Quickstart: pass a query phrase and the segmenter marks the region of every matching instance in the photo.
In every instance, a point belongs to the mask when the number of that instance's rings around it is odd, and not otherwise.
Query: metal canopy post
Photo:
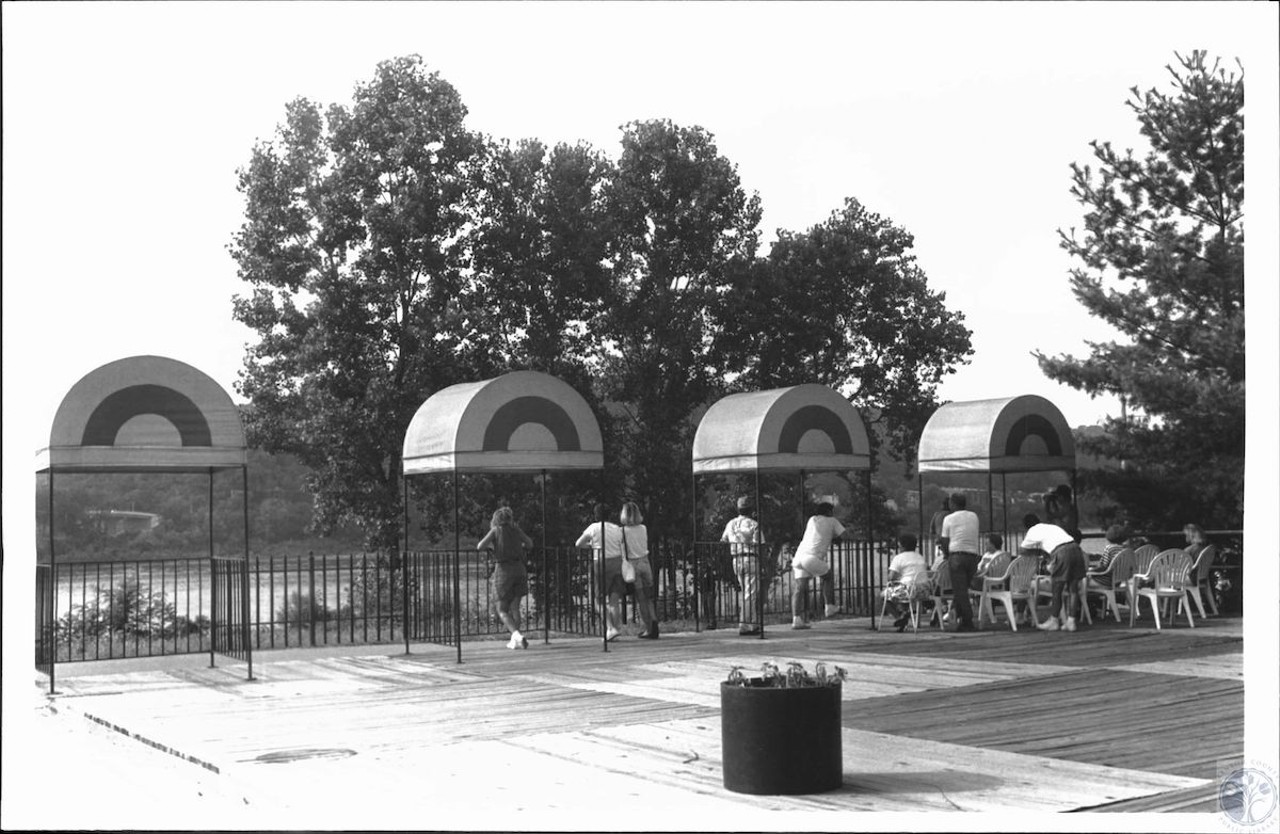
[[[214,499],[213,476],[213,470],[211,467],[208,471],[208,552],[210,568],[213,579],[211,586],[211,627],[210,668],[216,667],[216,653],[220,610],[222,602],[219,595],[218,568],[215,562],[212,517]]]
[[[453,590],[454,620],[456,651],[456,663],[462,663],[461,616],[460,577],[460,522],[458,473],[455,465],[452,474],[455,544],[453,556]]]
[[[925,538],[924,519],[923,473],[923,471],[918,469],[918,505],[919,527],[919,538],[921,546]]]
[[[754,472],[755,502],[756,512],[760,517],[757,522],[755,550],[756,554],[756,622],[759,634],[759,639],[764,640],[764,618],[766,586],[764,584],[764,545],[761,524],[763,514],[760,496],[760,475],[758,465]]]
[[[872,575],[874,571],[876,550],[875,541],[873,509],[871,468],[865,469],[865,478],[867,494],[867,512],[868,542],[867,565],[867,578],[873,582],[867,588],[873,587],[874,583]],[[867,601],[871,612],[871,630],[876,630],[876,609],[873,596]]]
[[[693,505],[691,550],[694,580],[693,585],[695,633],[700,633],[701,595],[702,578],[699,564],[697,540],[699,502],[697,495],[697,474],[695,470],[691,476],[691,493]]]
[[[551,612],[550,597],[551,579],[548,569],[548,562],[546,528],[546,485],[547,473],[545,467],[541,472],[540,482],[541,488],[541,512],[542,568],[544,596],[543,604],[544,612],[544,645],[549,644],[549,634],[551,626]]]
[[[252,646],[250,637],[249,612],[248,575],[249,549],[248,472],[247,463],[241,467],[242,473],[243,496],[242,501],[244,529],[244,560],[242,564],[241,594],[242,598],[241,609],[242,635],[244,642],[246,659],[248,667],[248,680],[254,680],[252,654]],[[212,515],[209,522],[212,529]]]
[[[1008,499],[1007,496],[1007,477],[1006,473],[1002,472],[1002,534],[1004,544],[1007,548],[1009,541]]]
[[[988,513],[989,519],[988,532],[994,532],[994,511],[993,488],[993,473],[988,468]]]
[[[403,461],[401,461],[401,470],[404,530],[404,541],[401,559],[402,571],[402,584],[405,589],[403,596],[404,611],[402,616],[404,629],[405,651],[406,656],[411,653],[410,644],[408,598],[408,574],[410,522],[409,515],[409,492],[408,477],[404,472]]]
[[[605,522],[603,516],[599,521],[600,527],[600,557],[598,574],[600,582],[602,651],[608,654],[609,648],[608,630],[610,626],[608,614],[608,585],[606,573]],[[599,495],[598,499],[600,508],[605,506],[605,471],[602,465],[600,472]]]
[[[49,654],[49,693],[55,695],[55,672],[57,649],[57,619],[54,607],[56,599],[56,579],[57,573],[56,564],[54,527],[54,470],[52,465],[49,469],[49,494],[48,498],[49,514],[49,574],[47,598],[48,612],[46,618],[42,618],[41,628],[44,632],[44,619],[50,619],[53,625],[47,635],[42,634],[41,638],[46,650]]]

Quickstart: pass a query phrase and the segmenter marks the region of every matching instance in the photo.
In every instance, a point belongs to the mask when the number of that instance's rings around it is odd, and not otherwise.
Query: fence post
[[[310,644],[313,648],[316,644],[315,633],[316,608],[315,579],[315,563],[313,551],[309,551],[309,597],[307,603],[307,610],[309,625]]]

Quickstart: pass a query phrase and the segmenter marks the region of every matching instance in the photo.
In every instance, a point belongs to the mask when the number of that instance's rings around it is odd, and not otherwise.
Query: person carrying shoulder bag
[[[633,502],[626,502],[623,506],[620,515],[623,543],[623,578],[634,582],[636,590],[636,605],[641,618],[648,626],[637,637],[644,639],[658,639],[658,622],[653,598],[654,580],[652,567],[650,561],[646,526],[642,523],[643,517],[637,504]],[[628,573],[634,573],[634,578],[628,579]]]

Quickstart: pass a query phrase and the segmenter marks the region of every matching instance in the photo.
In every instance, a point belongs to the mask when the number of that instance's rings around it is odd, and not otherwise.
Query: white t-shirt
[[[979,537],[980,533],[980,526],[978,516],[974,512],[967,510],[959,510],[951,513],[944,519],[940,536],[948,539],[947,553],[966,552],[976,554],[980,553]]]
[[[905,584],[910,584],[921,578],[928,568],[925,556],[915,551],[903,551],[894,556],[889,565],[888,569],[899,574],[899,581]]]
[[[1060,545],[1076,541],[1073,537],[1059,526],[1047,523],[1040,523],[1031,527],[1024,536],[1021,547],[1028,549],[1040,549],[1049,554]]]
[[[793,559],[793,566],[800,560],[810,557],[826,561],[829,547],[833,539],[843,534],[845,529],[838,520],[829,516],[816,515],[809,518],[803,538],[797,547]]]
[[[605,555],[606,559],[620,559],[622,555],[622,536],[621,527],[611,522],[595,522],[587,528],[577,540],[576,546],[581,547],[592,546],[595,550],[598,559],[600,549],[601,528],[604,528]]]
[[[756,520],[747,516],[740,515],[728,522],[722,535],[721,541],[730,543],[732,555],[755,555],[757,542],[762,540],[759,536],[759,525]]]
[[[649,551],[647,543],[647,527],[641,523],[620,528],[620,540],[624,540],[623,547],[626,557],[632,560],[636,560],[648,555]]]

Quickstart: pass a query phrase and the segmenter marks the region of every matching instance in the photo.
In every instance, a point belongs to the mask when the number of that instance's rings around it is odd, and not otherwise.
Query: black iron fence
[[[221,654],[248,663],[248,678],[253,679],[252,666],[252,641],[250,635],[248,568],[248,559],[244,557],[213,557],[211,561],[211,605],[213,613],[210,629],[211,663],[215,662],[214,655]]]
[[[372,553],[223,558],[137,560],[125,562],[69,562],[36,567],[37,668],[47,672],[55,662],[210,652],[246,659],[252,650],[351,644],[388,644],[412,641],[453,645],[464,639],[506,634],[494,610],[488,559],[483,552],[447,549],[396,554]],[[727,544],[670,540],[658,542],[652,553],[657,614],[669,631],[733,627],[741,617],[742,591]],[[534,548],[527,562],[530,591],[521,609],[524,630],[532,634],[601,636],[602,630],[600,583],[589,548]],[[862,542],[835,542],[830,555],[837,604],[849,615],[871,618],[879,613],[879,596],[895,546]],[[789,621],[793,588],[790,545],[765,544],[760,561],[761,597],[765,625]],[[1237,586],[1242,581],[1238,550],[1226,549],[1223,569]],[[824,608],[816,582],[801,603],[819,618]],[[1239,612],[1240,604],[1226,596],[1224,612]],[[630,596],[623,610],[630,621],[635,613]]]
[[[247,660],[254,649],[419,641],[453,645],[460,639],[505,634],[495,612],[486,553],[447,549],[396,554],[374,553],[60,563],[40,566],[37,575],[37,666],[46,670],[50,663],[210,652]],[[673,629],[714,628],[738,621],[742,597],[726,544],[667,541],[654,548],[655,600],[660,619]],[[602,635],[600,581],[590,549],[553,547],[534,549],[527,562],[530,592],[522,604],[524,630],[552,635]],[[831,554],[837,599],[847,614],[870,616],[878,610],[875,601],[891,551],[887,544],[838,543]],[[792,585],[789,552],[770,545],[763,597],[766,623],[790,618]],[[623,604],[628,620],[635,614],[631,596]],[[822,611],[814,589],[809,604]]]

